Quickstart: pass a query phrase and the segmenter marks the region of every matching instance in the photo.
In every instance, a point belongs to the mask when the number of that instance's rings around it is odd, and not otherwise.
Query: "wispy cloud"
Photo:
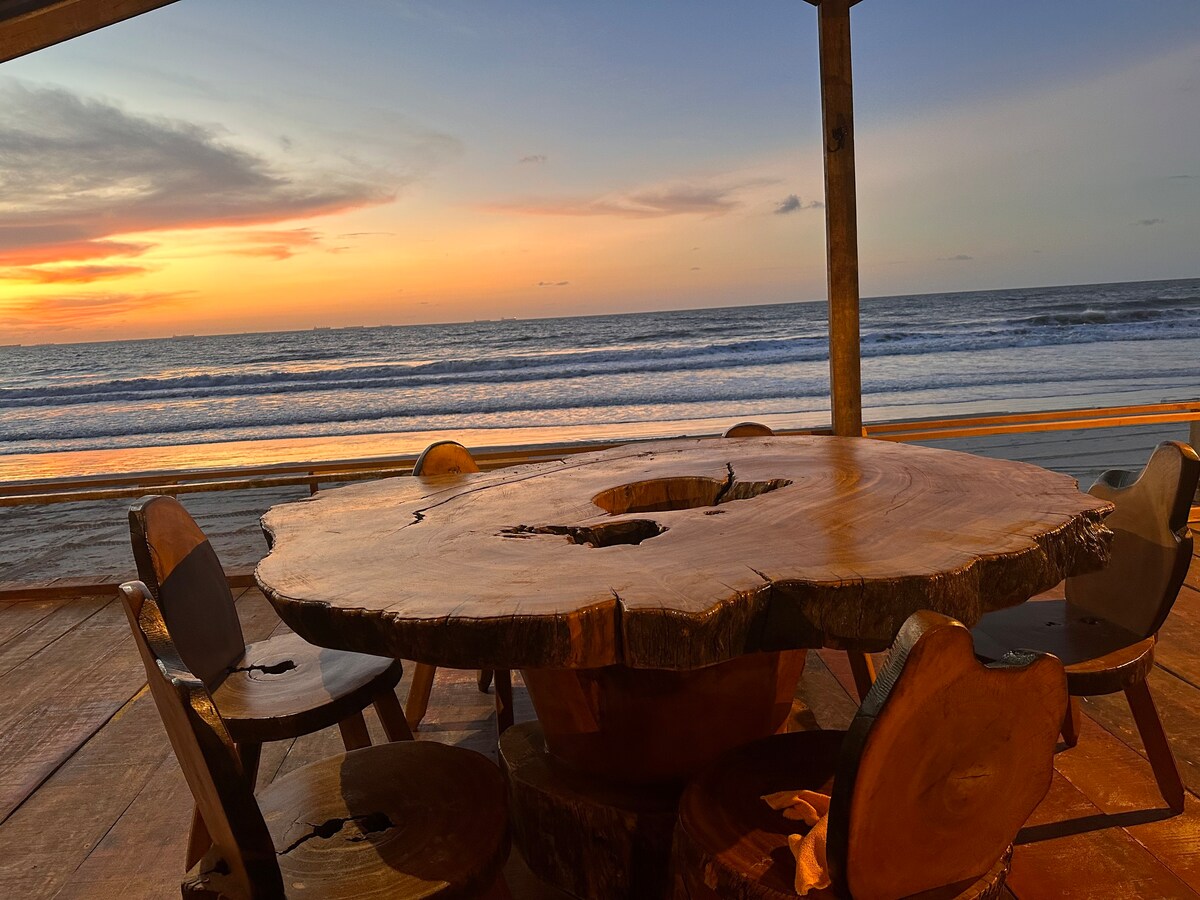
[[[543,287],[552,287],[565,286],[569,285],[570,281],[560,281],[556,282],[548,281],[539,281],[536,286]]]
[[[682,182],[637,189],[627,193],[601,195],[596,197],[574,197],[554,199],[537,198],[484,204],[483,208],[490,211],[534,215],[577,216],[612,216],[628,218],[655,218],[680,215],[720,216],[737,209],[743,202],[739,195],[743,190],[776,183],[776,179],[753,179],[726,183],[702,183]]]
[[[30,265],[54,260],[102,258],[109,255],[134,255],[148,246],[110,239],[115,236],[170,230],[262,224],[336,212],[393,200],[405,180],[401,175],[389,178],[347,170],[282,171],[266,158],[237,147],[221,129],[163,117],[140,116],[105,101],[85,98],[64,90],[13,83],[0,90],[0,158],[5,161],[0,186],[0,258],[10,265]]]
[[[824,208],[824,202],[814,200],[807,203],[803,202],[799,196],[795,194],[790,194],[777,204],[773,214],[781,215],[788,214],[803,210]]]
[[[1141,219],[1134,223],[1139,226],[1154,226],[1164,224],[1164,220],[1161,218],[1149,218],[1145,219]]]
[[[1173,180],[1184,180],[1196,178],[1196,176],[1189,174],[1176,174],[1172,175],[1166,177]]]
[[[240,245],[228,252],[238,255],[286,260],[307,249],[324,249],[328,252],[337,252],[340,248],[323,246],[324,236],[310,228],[273,231],[272,230],[239,232],[232,237],[231,242]]]
[[[0,326],[16,329],[35,328],[40,331],[64,331],[100,327],[117,324],[130,314],[177,303],[194,292],[188,291],[173,292],[139,293],[101,293],[88,295],[26,298],[0,302]]]
[[[963,253],[961,253],[956,255],[947,257],[939,257],[939,261],[952,261],[956,262],[965,261],[970,261],[975,260],[973,256]]]
[[[529,154],[518,159],[518,164],[541,164],[547,162],[547,156],[543,154]]]
[[[147,242],[125,242],[106,240],[94,240],[29,246],[19,246],[6,251],[0,250],[0,266],[36,265],[57,262],[78,262],[95,259],[139,256],[156,246]]]
[[[107,279],[120,278],[143,274],[148,271],[147,267],[131,265],[82,265],[78,266],[58,266],[45,268],[27,267],[12,267],[0,268],[0,279],[18,281],[37,284],[88,283]]]

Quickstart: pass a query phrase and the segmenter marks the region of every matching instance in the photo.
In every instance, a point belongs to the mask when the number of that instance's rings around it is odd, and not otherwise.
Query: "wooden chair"
[[[871,655],[862,651],[847,650],[847,656],[860,700],[865,698],[875,679],[874,661]],[[768,426],[752,421],[746,421],[728,427],[721,437],[729,438],[760,437],[774,436],[774,431]]]
[[[826,848],[832,888],[810,892],[812,898],[852,897],[856,900],[888,900],[915,895],[946,900],[997,896],[1007,870],[1013,839],[1050,787],[1057,730],[1067,701],[1061,663],[1049,655],[1021,652],[986,667],[975,659],[969,630],[952,619],[924,610],[907,619],[878,678],[847,732],[811,731],[772,736],[733,751],[687,786],[681,801],[672,857],[676,900],[792,898],[795,864],[787,842],[789,833],[801,830],[800,824],[769,808],[760,797],[774,792],[808,789],[831,795]]]
[[[268,785],[255,799],[250,778],[207,686],[184,665],[161,608],[143,583],[122,584],[121,595],[154,697],[176,757],[212,835],[212,847],[186,875],[181,896],[233,900],[276,900],[287,897],[423,898],[428,897],[510,898],[501,871],[509,851],[505,788],[499,770],[482,756],[468,750],[431,743],[401,742],[365,748],[307,765]]]
[[[1030,647],[1057,654],[1065,665],[1071,702],[1061,731],[1068,746],[1075,746],[1079,732],[1079,697],[1124,692],[1162,795],[1172,810],[1183,810],[1185,790],[1146,680],[1153,666],[1157,633],[1172,608],[1191,561],[1193,541],[1187,523],[1200,472],[1200,459],[1189,445],[1172,441],[1159,444],[1141,474],[1115,470],[1103,473],[1089,492],[1116,504],[1105,523],[1114,533],[1110,564],[1102,571],[1067,579],[1065,600],[1031,602],[985,615],[973,631],[980,659],[994,659],[1011,647]]]
[[[455,441],[443,440],[431,444],[421,453],[413,467],[413,476],[437,476],[476,473],[481,471],[468,449]],[[484,669],[477,674],[479,691],[486,693],[494,677],[498,735],[513,725],[513,706],[510,670],[496,670]],[[405,707],[407,719],[413,729],[417,730],[427,710],[437,666],[417,662]]]
[[[753,421],[745,421],[731,426],[726,429],[722,436],[728,438],[753,437],[773,436],[774,432],[770,427]]]
[[[184,664],[206,685],[237,747],[241,760],[253,786],[263,742],[291,739],[338,724],[347,751],[371,745],[362,710],[373,702],[389,740],[412,740],[412,734],[394,691],[403,669],[396,660],[317,647],[291,633],[246,645],[234,602],[220,562],[203,532],[177,499],[156,495],[140,501],[129,510],[131,539],[139,576],[161,608]],[[206,850],[210,839],[197,809],[186,864],[192,866]]]

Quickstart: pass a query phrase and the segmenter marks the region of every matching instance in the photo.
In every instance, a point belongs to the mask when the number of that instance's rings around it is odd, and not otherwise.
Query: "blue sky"
[[[11,166],[0,195],[0,331],[97,335],[133,325],[147,333],[476,318],[481,314],[544,315],[815,299],[823,295],[824,251],[815,9],[805,2],[514,3],[351,1],[338,6],[293,0],[182,0],[161,10],[9,63],[0,72],[0,156]],[[943,0],[866,0],[854,8],[862,283],[864,295],[1195,276],[1200,248],[1200,5],[1193,0],[981,3]],[[48,237],[31,249],[30,221]]]

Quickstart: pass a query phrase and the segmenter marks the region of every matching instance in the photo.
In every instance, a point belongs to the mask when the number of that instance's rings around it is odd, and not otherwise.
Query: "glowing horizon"
[[[587,11],[529,0],[502,14],[467,2],[344,11],[336,21],[322,4],[184,2],[7,64],[0,78],[0,344],[595,314],[812,300],[824,297],[824,236],[814,13],[782,1],[735,13],[718,4],[646,10],[634,4]],[[1047,13],[1033,0],[948,15],[935,0],[860,5],[855,12],[860,232],[863,296],[1196,276],[1195,236],[1200,233],[1200,118],[1193,114],[1200,83],[1200,10],[1181,0],[1138,11],[1112,0]],[[1026,36],[1019,25],[1037,16],[1043,30]],[[1075,44],[1057,45],[1069,27]]]

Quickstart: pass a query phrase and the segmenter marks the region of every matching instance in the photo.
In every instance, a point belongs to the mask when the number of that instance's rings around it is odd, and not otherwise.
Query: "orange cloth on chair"
[[[826,855],[826,842],[830,796],[816,792],[806,790],[779,792],[762,796],[763,800],[773,809],[781,811],[786,818],[803,821],[812,827],[805,835],[793,834],[788,837],[789,847],[796,861],[795,890],[798,895],[804,896],[814,889],[828,888],[831,884]]]

